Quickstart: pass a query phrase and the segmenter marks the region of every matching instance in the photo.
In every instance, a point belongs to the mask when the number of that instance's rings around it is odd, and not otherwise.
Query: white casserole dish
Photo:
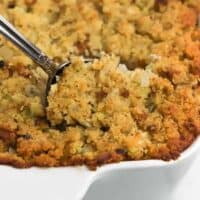
[[[169,200],[171,192],[187,171],[194,161],[200,146],[200,138],[198,138],[190,148],[183,152],[179,159],[175,161],[167,162],[157,160],[139,161],[132,161],[106,165],[97,169],[96,171],[90,171],[85,167],[71,167],[59,168],[41,169],[37,168],[25,169],[17,169],[6,166],[0,166],[0,189],[1,187],[0,199],[7,200],[65,200],[80,200],[84,199],[85,194],[89,188],[96,180],[103,179],[109,179],[109,183],[117,189],[123,190],[122,197],[117,198],[119,199],[127,200],[127,198],[138,200]],[[125,196],[123,195],[128,193],[129,197]],[[103,197],[99,199],[106,200]]]

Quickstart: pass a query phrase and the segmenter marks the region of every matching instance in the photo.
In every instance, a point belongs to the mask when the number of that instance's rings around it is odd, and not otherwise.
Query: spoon
[[[23,36],[19,31],[17,31],[15,27],[10,23],[2,16],[0,14],[0,33],[13,43],[16,46],[20,49],[26,54],[36,63],[47,73],[48,77],[47,85],[46,86],[44,96],[42,96],[42,100],[45,106],[47,105],[47,97],[52,84],[55,83],[56,77],[57,75],[61,74],[65,67],[67,67],[71,64],[69,60],[61,64],[56,63],[37,47]],[[84,59],[84,62],[90,62],[93,60],[91,59]]]

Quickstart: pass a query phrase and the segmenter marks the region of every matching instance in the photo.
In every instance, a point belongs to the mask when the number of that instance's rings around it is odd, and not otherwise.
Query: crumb
[[[200,97],[199,93],[200,65],[200,32],[199,27],[200,5],[199,0],[140,0],[132,1],[128,0],[104,1],[93,0],[71,1],[46,0],[42,1],[32,0],[22,1],[3,1],[0,6],[2,14],[10,20],[28,38],[57,62],[61,62],[71,57],[72,65],[64,71],[57,84],[52,86],[48,99],[49,104],[46,111],[42,104],[40,87],[44,87],[46,76],[42,70],[9,42],[1,37],[0,42],[0,163],[20,168],[25,168],[33,166],[48,167],[86,165],[91,169],[104,164],[129,160],[159,159],[166,160],[177,159],[183,150],[189,147],[200,133]],[[97,58],[94,62],[84,63],[81,56]]]

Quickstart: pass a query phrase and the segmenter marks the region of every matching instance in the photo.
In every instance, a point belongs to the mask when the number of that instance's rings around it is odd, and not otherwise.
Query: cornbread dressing
[[[159,159],[166,160],[176,159],[195,139],[200,133],[200,0],[61,0],[18,0],[14,1],[0,0],[0,12],[33,42],[59,63],[69,58],[72,63],[61,75],[57,84],[52,85],[48,100],[48,107],[44,109],[41,99],[41,90],[48,76],[34,63],[4,38],[0,35],[0,163],[22,168],[34,166],[48,167],[59,166],[80,165],[84,164],[93,169],[102,164],[127,160]],[[97,58],[92,62],[84,63],[82,56]]]

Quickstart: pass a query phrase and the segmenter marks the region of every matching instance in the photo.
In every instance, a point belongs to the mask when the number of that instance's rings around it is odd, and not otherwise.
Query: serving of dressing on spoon
[[[36,63],[46,72],[48,76],[48,80],[45,89],[45,91],[43,91],[42,101],[45,106],[47,105],[47,97],[52,84],[55,83],[57,75],[61,74],[65,67],[67,67],[71,64],[69,60],[65,62],[60,64],[56,63],[37,47],[23,36],[15,27],[2,16],[0,14],[0,33],[13,43],[16,46],[20,49],[29,57]],[[87,63],[88,62],[92,62],[92,59],[88,58],[86,59],[85,57],[84,61]]]

